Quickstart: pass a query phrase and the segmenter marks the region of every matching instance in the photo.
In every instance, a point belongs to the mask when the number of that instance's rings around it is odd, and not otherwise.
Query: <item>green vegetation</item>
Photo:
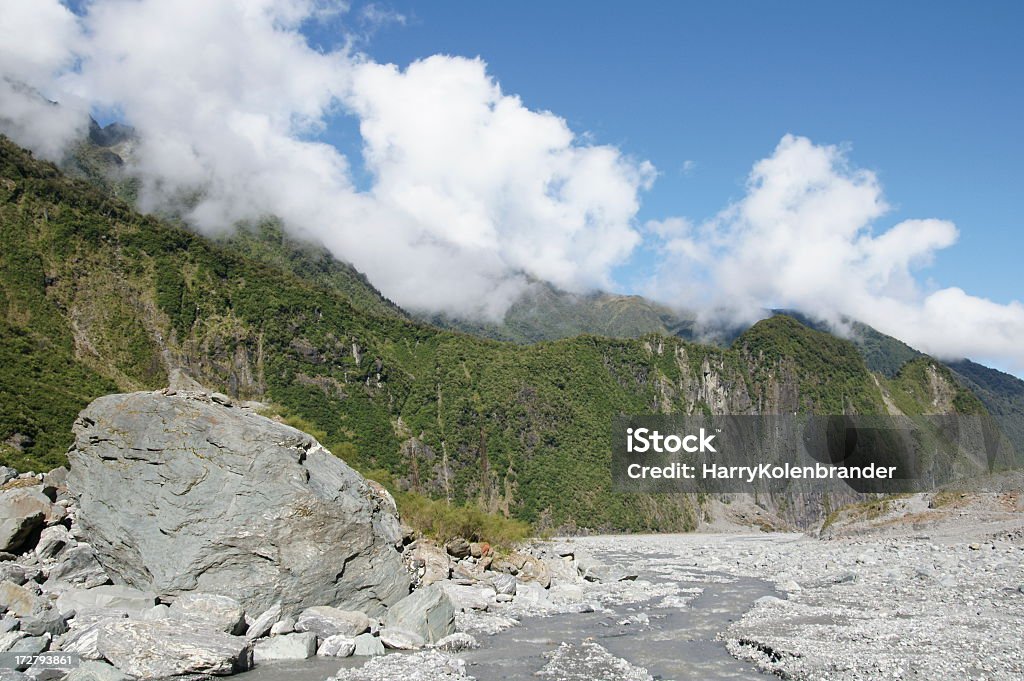
[[[211,389],[270,404],[288,422],[311,433],[360,471],[381,471],[406,514],[424,531],[442,538],[450,533],[513,539],[529,523],[537,532],[553,528],[648,531],[693,529],[702,512],[698,499],[680,495],[646,496],[613,493],[609,468],[611,419],[618,414],[718,412],[739,413],[885,413],[881,393],[853,344],[779,316],[759,322],[726,348],[694,344],[676,336],[653,334],[630,340],[588,335],[524,346],[446,331],[409,320],[353,269],[283,237],[272,221],[218,243],[164,221],[140,215],[100,187],[67,177],[7,141],[0,140],[0,461],[42,470],[62,462],[75,415],[90,400],[109,391],[162,388],[171,374],[188,377]]]
[[[483,337],[522,344],[569,338],[582,334],[595,334],[617,338],[635,338],[648,334],[676,335],[683,338],[693,339],[694,318],[638,296],[616,295],[602,292],[580,295],[564,292],[545,282],[534,282],[525,294],[511,306],[501,323],[455,319],[443,314],[425,315],[423,319],[438,327],[460,331]]]

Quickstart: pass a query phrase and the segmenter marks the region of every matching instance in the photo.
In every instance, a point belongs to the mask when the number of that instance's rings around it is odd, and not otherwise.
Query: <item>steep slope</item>
[[[39,468],[61,460],[76,412],[92,398],[107,392],[195,382],[244,399],[259,399],[323,432],[330,449],[361,470],[382,469],[406,488],[457,501],[464,500],[548,527],[665,530],[694,527],[700,500],[682,495],[630,496],[610,492],[610,426],[613,415],[650,412],[785,413],[885,413],[883,395],[852,344],[781,317],[761,321],[726,348],[697,345],[673,336],[648,335],[636,340],[588,336],[522,346],[437,330],[348,296],[332,277],[304,262],[285,264],[272,257],[242,255],[246,249],[211,241],[136,211],[92,185],[70,179],[5,140],[0,140],[0,354],[0,459]]]
[[[960,361],[947,363],[956,377],[980,399],[989,413],[996,419],[1003,431],[1013,443],[1017,452],[1019,463],[1024,467],[1024,382],[1016,377],[965,359]]]

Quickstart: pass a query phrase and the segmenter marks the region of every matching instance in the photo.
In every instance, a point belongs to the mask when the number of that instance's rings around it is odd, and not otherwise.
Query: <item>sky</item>
[[[205,199],[184,209],[195,228],[213,233],[266,214],[280,215],[295,233],[315,238],[364,271],[385,294],[409,308],[496,319],[538,277],[574,292],[602,289],[643,295],[696,312],[706,321],[752,321],[772,307],[795,307],[839,324],[846,314],[943,358],[969,357],[1024,374],[1024,315],[1017,261],[1024,239],[1016,198],[1022,194],[1024,68],[1024,5],[1014,2],[812,3],[808,2],[486,3],[336,3],[308,0],[108,0],[62,5],[55,0],[3,0],[0,15],[0,129],[44,156],[58,158],[91,114],[103,122],[123,119],[141,133],[134,169],[143,180],[145,211],[174,207],[201,186]],[[39,92],[61,106],[40,107]]]

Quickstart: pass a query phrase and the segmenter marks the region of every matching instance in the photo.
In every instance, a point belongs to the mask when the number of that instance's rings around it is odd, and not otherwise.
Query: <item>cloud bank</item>
[[[533,278],[545,279],[573,292],[611,286],[610,270],[628,256],[641,238],[634,224],[640,193],[654,178],[653,166],[627,158],[617,148],[583,143],[559,116],[528,109],[518,98],[501,92],[481,60],[437,55],[401,68],[375,63],[347,45],[328,53],[311,48],[300,30],[304,25],[345,12],[346,6],[293,0],[96,0],[80,18],[54,0],[14,0],[1,25],[4,131],[39,153],[54,159],[86,127],[88,106],[118,112],[141,136],[132,168],[143,178],[142,209],[177,207],[186,196],[194,202],[184,217],[202,231],[225,230],[238,221],[276,214],[296,233],[319,240],[367,274],[383,293],[408,308],[499,319]],[[357,192],[348,160],[336,147],[316,140],[333,116],[357,116],[372,187]],[[53,124],[40,125],[40,109],[48,111]],[[33,89],[62,104],[50,106]]]
[[[786,135],[771,156],[756,163],[748,179],[746,195],[698,226],[680,217],[648,223],[645,231],[664,250],[660,271],[649,284],[650,293],[659,299],[698,308],[706,321],[751,321],[764,315],[765,308],[795,308],[842,327],[844,316],[859,320],[941,358],[958,359],[969,356],[1010,362],[1016,371],[1024,370],[1024,306],[1017,302],[1004,305],[969,295],[959,288],[925,289],[918,280],[917,271],[929,264],[937,251],[954,245],[959,233],[951,222],[934,219],[909,219],[882,230],[874,226],[889,210],[877,177],[869,171],[852,167],[841,147],[816,145],[806,138]]]
[[[641,196],[657,176],[654,168],[612,146],[593,144],[553,113],[531,109],[496,83],[482,60],[434,55],[401,67],[377,63],[358,49],[375,26],[403,19],[374,4],[352,12],[345,3],[309,0],[94,0],[77,16],[56,0],[7,0],[0,15],[0,130],[45,157],[56,159],[85,131],[90,110],[112,111],[136,129],[140,138],[131,167],[142,179],[141,208],[186,210],[185,219],[206,233],[229,229],[237,222],[276,214],[295,234],[320,241],[361,270],[389,297],[410,309],[497,320],[536,278],[575,292],[616,287],[611,274],[641,243],[660,250],[660,264],[645,293],[671,305],[697,309],[705,322],[753,321],[771,307],[791,307],[836,322],[851,316],[941,357],[985,357],[1024,371],[1024,306],[997,304],[955,288],[931,289],[921,284],[920,272],[938,251],[956,243],[957,227],[937,219],[908,220],[882,230],[875,226],[889,211],[876,175],[851,167],[844,150],[787,135],[770,156],[754,164],[744,197],[703,222],[675,216],[636,228]],[[359,125],[360,161],[370,180],[357,184],[349,157],[321,139],[333,122],[347,117]],[[314,49],[303,33],[311,25],[340,37],[337,50]]]

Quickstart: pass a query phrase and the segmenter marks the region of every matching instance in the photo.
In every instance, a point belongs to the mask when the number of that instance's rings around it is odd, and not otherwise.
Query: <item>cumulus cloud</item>
[[[1018,302],[1004,305],[970,295],[957,288],[928,290],[920,285],[917,272],[930,263],[935,253],[956,243],[958,231],[951,222],[934,219],[905,220],[883,230],[875,225],[889,210],[876,174],[851,167],[843,148],[814,144],[806,138],[785,135],[771,156],[754,164],[744,197],[699,226],[678,218],[647,224],[647,230],[663,247],[662,267],[650,284],[650,292],[664,301],[700,309],[706,322],[751,321],[765,315],[765,308],[794,308],[841,326],[844,316],[860,320],[927,352],[946,358],[979,357],[1011,362],[1017,371],[1024,369],[1024,351],[1019,341],[1024,335],[1024,307]]]
[[[388,296],[409,308],[499,319],[533,278],[549,280],[573,292],[611,284],[609,273],[640,241],[634,222],[639,194],[655,176],[651,165],[626,158],[617,148],[586,143],[554,114],[530,110],[518,98],[503,93],[480,60],[436,55],[404,68],[378,64],[351,49],[352,39],[331,52],[311,48],[300,30],[306,22],[335,18],[349,7],[302,0],[96,0],[77,18],[53,0],[14,0],[19,12],[0,33],[9,52],[0,63],[7,82],[30,84],[62,104],[72,101],[121,112],[141,137],[132,164],[143,180],[142,208],[152,210],[187,204],[186,219],[203,231],[227,230],[235,222],[277,214],[296,233],[322,241],[340,258],[356,264]],[[358,116],[366,167],[373,177],[372,188],[359,192],[353,185],[349,160],[335,147],[315,140],[333,116]],[[87,121],[79,105],[68,110],[62,133],[33,148],[53,158]],[[32,118],[10,111],[3,129],[24,144],[35,127]],[[383,20],[387,10],[369,4],[359,20]],[[8,44],[16,34],[55,36],[35,47],[27,37]]]

